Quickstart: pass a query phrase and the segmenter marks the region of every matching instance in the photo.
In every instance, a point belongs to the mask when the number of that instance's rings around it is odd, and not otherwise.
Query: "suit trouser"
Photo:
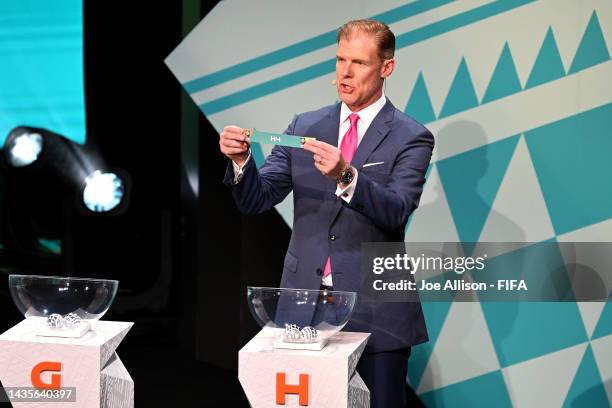
[[[397,350],[364,354],[359,361],[356,369],[370,391],[371,404],[370,408],[403,408],[407,406],[407,387],[406,383],[408,359],[412,348],[405,348]]]

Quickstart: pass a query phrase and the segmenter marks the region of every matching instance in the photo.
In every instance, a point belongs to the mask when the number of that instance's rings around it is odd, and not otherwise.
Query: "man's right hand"
[[[249,154],[250,142],[248,137],[244,135],[244,129],[233,125],[225,126],[220,135],[220,139],[219,143],[221,152],[233,161],[239,166],[242,167]]]

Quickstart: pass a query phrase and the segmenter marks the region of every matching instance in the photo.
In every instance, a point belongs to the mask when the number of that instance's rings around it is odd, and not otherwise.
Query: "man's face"
[[[375,39],[363,33],[355,32],[347,39],[340,39],[337,52],[336,69],[336,84],[339,97],[352,111],[358,111],[368,106],[377,100],[382,95],[383,77],[388,76],[393,69],[393,60],[382,61],[379,55]]]

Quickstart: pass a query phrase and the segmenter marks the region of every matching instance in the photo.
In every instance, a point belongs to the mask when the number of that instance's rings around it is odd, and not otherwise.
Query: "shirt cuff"
[[[249,149],[248,155],[242,166],[240,166],[232,160],[232,164],[234,172],[234,184],[237,184],[241,179],[243,175],[243,170],[244,168],[247,164],[251,157],[251,153]]]
[[[358,172],[356,168],[353,168],[355,172],[354,177],[350,184],[346,187],[342,188],[338,185],[335,193],[338,198],[342,198],[346,203],[350,203],[354,193],[356,187],[358,176]]]

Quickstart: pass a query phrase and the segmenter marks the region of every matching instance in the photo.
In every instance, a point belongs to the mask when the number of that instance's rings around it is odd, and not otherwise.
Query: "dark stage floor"
[[[168,346],[141,346],[137,344],[132,345],[128,343],[120,346],[118,350],[118,354],[131,375],[135,383],[135,407],[250,407],[241,389],[236,372],[220,369],[197,361],[175,348]]]

